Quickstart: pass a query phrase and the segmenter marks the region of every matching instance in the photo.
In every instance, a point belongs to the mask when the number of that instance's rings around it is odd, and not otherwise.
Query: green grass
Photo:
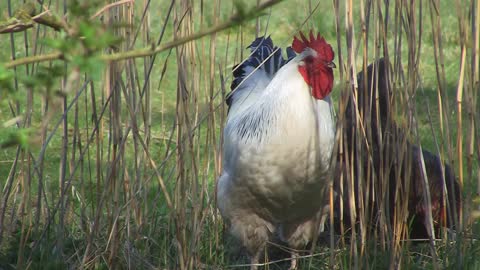
[[[6,230],[0,243],[0,269],[77,267],[81,265],[88,246],[91,242],[88,266],[97,269],[140,267],[179,268],[179,243],[184,244],[186,254],[210,268],[246,263],[245,257],[238,255],[238,244],[228,242],[228,237],[223,237],[222,224],[215,213],[213,194],[218,165],[214,160],[214,151],[220,148],[222,109],[220,74],[226,76],[226,88],[231,83],[231,67],[249,55],[245,48],[255,37],[255,19],[245,24],[216,34],[213,63],[209,61],[212,37],[208,36],[187,45],[192,58],[187,59],[186,70],[179,70],[179,56],[186,51],[174,49],[158,54],[150,76],[152,112],[151,141],[148,149],[172,199],[175,209],[169,209],[153,167],[143,153],[135,147],[132,132],[128,137],[119,161],[115,177],[108,179],[112,167],[113,147],[109,142],[113,135],[109,128],[113,116],[107,111],[103,118],[104,130],[99,145],[94,141],[82,161],[78,156],[85,147],[93,131],[92,109],[95,103],[98,118],[105,101],[105,67],[97,67],[100,75],[80,96],[78,102],[78,125],[81,145],[72,145],[75,107],[68,114],[69,138],[66,182],[72,172],[71,186],[65,194],[65,228],[60,232],[60,219],[57,207],[60,196],[59,178],[62,153],[62,125],[56,130],[46,150],[42,169],[43,193],[39,192],[38,177],[28,157],[39,158],[41,143],[32,143],[27,151],[22,152],[9,198],[4,223]],[[457,120],[456,95],[460,66],[460,40],[455,0],[441,1],[440,12],[446,85],[446,101],[450,109],[447,114],[451,136],[449,142],[440,128],[436,67],[431,23],[427,4],[423,5],[422,39],[418,72],[420,79],[414,97],[418,130],[411,130],[412,138],[416,132],[423,147],[435,153],[438,145],[443,158],[453,163],[456,172],[463,168],[465,179],[465,196],[475,196],[478,161],[474,162],[471,179],[466,162],[459,168],[456,153]],[[283,48],[290,45],[292,38],[298,31],[319,30],[336,52],[335,82],[333,96],[337,110],[341,92],[346,90],[346,81],[340,81],[339,48],[345,63],[347,58],[344,1],[340,6],[340,47],[337,43],[332,2],[320,2],[318,8],[307,21],[309,6],[307,1],[286,0],[267,11],[260,19],[261,32],[271,36],[275,44]],[[214,1],[205,1],[202,8],[196,1],[191,6],[192,18],[178,2],[167,25],[162,44],[174,39],[175,23],[182,19],[193,33],[230,17],[234,3],[223,2],[216,18]],[[462,258],[467,269],[476,269],[480,263],[478,259],[479,244],[464,242],[461,247],[439,244],[437,250],[441,266],[454,269]],[[133,48],[141,48],[156,42],[166,17],[169,1],[152,1],[149,11],[150,40],[138,39]],[[404,245],[401,250],[403,269],[434,269],[427,246]],[[385,269],[391,265],[392,250],[383,249],[375,243],[368,243],[366,253],[359,264],[371,269]],[[174,125],[175,120],[182,119],[176,112],[179,75],[188,74],[188,94],[187,107],[190,124]],[[124,62],[121,76],[128,93],[139,92],[143,85],[145,73],[141,59],[137,59],[134,67],[140,87],[131,82],[127,70],[133,64]],[[33,91],[32,121],[30,126],[39,131],[43,118],[43,93],[48,90],[38,84]],[[324,255],[300,261],[303,269],[330,269],[330,250],[327,243],[316,250]],[[0,176],[4,197],[6,180],[15,158],[16,148],[0,149]],[[25,44],[28,39],[29,56],[36,32],[35,28],[27,30],[26,41],[23,33],[14,33],[16,59],[26,56]],[[335,268],[354,268],[354,257],[348,245],[335,251]],[[46,130],[48,136],[53,132],[55,124],[61,120],[61,103],[54,97],[49,100],[51,109],[57,108]],[[12,57],[9,35],[0,35],[0,62],[6,62]],[[355,3],[353,14],[355,30],[355,46],[361,43],[360,3]],[[17,95],[20,115],[27,113],[27,88],[21,83]],[[406,107],[402,102],[407,94],[399,87],[396,121],[404,122]],[[403,44],[401,55],[403,71],[407,75],[408,50],[405,29],[401,26]],[[121,128],[124,133],[130,123],[124,93],[122,93]],[[8,103],[0,101],[0,125],[12,118]],[[375,55],[375,39],[372,29],[369,35],[368,61],[373,62]],[[215,113],[215,125],[209,126],[208,102],[221,107]],[[143,1],[135,1],[135,26],[140,22]],[[392,58],[395,46],[393,34],[389,31],[387,45]],[[39,224],[35,222],[38,195],[43,203]],[[464,136],[470,130],[465,107],[462,115]],[[355,58],[357,71],[361,71],[362,51],[361,45]],[[142,131],[146,123],[138,113],[135,117]],[[2,127],[0,143],[8,138],[7,129]],[[61,79],[55,81],[53,90],[63,89]],[[26,68],[22,66],[16,69],[17,74],[26,74]],[[212,100],[208,99],[210,88],[218,95]],[[479,231],[476,220],[472,231],[475,238]],[[46,37],[58,37],[56,33],[48,29]],[[76,93],[68,93],[67,104],[72,101]],[[395,12],[392,7],[389,11],[392,26]],[[188,136],[193,126],[198,126],[192,137]],[[0,10],[7,10],[5,1],[0,4]],[[90,98],[92,90],[96,96],[94,104]],[[18,264],[21,256],[28,266]],[[59,241],[63,241],[62,252],[58,251]],[[92,233],[96,217],[100,222]],[[409,78],[396,82],[402,86]],[[100,157],[96,157],[96,150],[102,150]],[[15,9],[21,3],[12,2]],[[242,31],[242,41],[236,37]],[[109,257],[115,251],[113,263]],[[467,146],[463,139],[464,155]],[[312,9],[318,3],[311,1]],[[273,264],[269,269],[279,269]],[[55,13],[63,8],[55,7]],[[67,74],[73,72],[70,65]]]

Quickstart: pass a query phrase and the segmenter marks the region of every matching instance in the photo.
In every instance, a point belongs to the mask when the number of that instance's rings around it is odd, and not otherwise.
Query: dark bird
[[[432,214],[434,233],[432,237],[438,236],[439,227],[455,228],[458,223],[461,206],[461,197],[460,186],[450,165],[441,161],[440,157],[411,143],[404,130],[398,127],[391,115],[392,94],[391,81],[391,68],[387,61],[383,58],[367,66],[367,76],[362,71],[357,75],[358,90],[351,95],[346,107],[343,139],[344,153],[337,156],[337,166],[335,174],[334,189],[338,195],[335,201],[335,229],[339,234],[350,229],[352,223],[359,224],[358,216],[352,221],[352,212],[350,207],[349,194],[353,194],[356,213],[366,213],[366,223],[371,230],[379,227],[381,214],[385,214],[390,226],[394,224],[394,220],[407,210],[405,223],[408,227],[408,236],[412,239],[429,239],[429,214]],[[430,194],[431,210],[428,206],[427,193]],[[428,185],[424,183],[425,168]]]

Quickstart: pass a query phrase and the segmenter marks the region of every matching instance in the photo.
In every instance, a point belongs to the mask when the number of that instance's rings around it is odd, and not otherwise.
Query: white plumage
[[[321,210],[325,203],[324,192],[328,186],[327,178],[334,142],[335,128],[329,94],[331,87],[325,90],[326,96],[321,99],[312,97],[312,87],[307,83],[304,75],[299,70],[299,66],[307,69],[307,76],[319,76],[313,73],[308,73],[310,68],[317,72],[318,59],[331,71],[331,59],[325,59],[319,50],[312,33],[310,42],[302,35],[304,44],[312,43],[314,48],[307,47],[299,52],[299,44],[293,46],[299,54],[295,56],[291,49],[286,49],[289,59],[284,60],[279,49],[274,47],[270,38],[259,38],[251,44],[252,56],[237,68],[232,86],[233,91],[227,102],[230,106],[224,133],[223,170],[217,184],[217,201],[219,210],[230,226],[230,232],[244,244],[251,256],[251,263],[257,263],[261,252],[266,242],[273,233],[277,233],[293,248],[301,248],[312,239]],[[292,268],[296,267],[296,261],[292,260]],[[317,37],[327,45],[323,38]],[[310,81],[315,85],[313,77]]]

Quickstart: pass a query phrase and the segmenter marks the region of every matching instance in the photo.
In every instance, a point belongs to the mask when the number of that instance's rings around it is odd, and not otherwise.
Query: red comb
[[[308,40],[301,31],[299,32],[301,40],[295,36],[292,44],[292,48],[296,53],[300,53],[307,48],[310,48],[316,51],[323,60],[327,62],[331,62],[334,58],[334,54],[332,48],[318,32],[317,37],[315,37],[312,30],[311,30],[309,34],[309,38]]]

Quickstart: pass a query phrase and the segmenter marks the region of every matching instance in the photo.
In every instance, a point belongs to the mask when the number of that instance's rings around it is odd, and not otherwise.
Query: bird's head
[[[334,53],[330,44],[327,43],[323,37],[318,33],[316,38],[310,30],[309,39],[306,38],[304,34],[300,31],[300,38],[294,37],[292,45],[293,50],[297,53],[300,54],[301,60],[298,68],[305,81],[311,88],[313,97],[317,99],[322,99],[329,95],[332,89],[334,77],[333,76],[333,68],[335,68],[335,64],[333,63]]]

